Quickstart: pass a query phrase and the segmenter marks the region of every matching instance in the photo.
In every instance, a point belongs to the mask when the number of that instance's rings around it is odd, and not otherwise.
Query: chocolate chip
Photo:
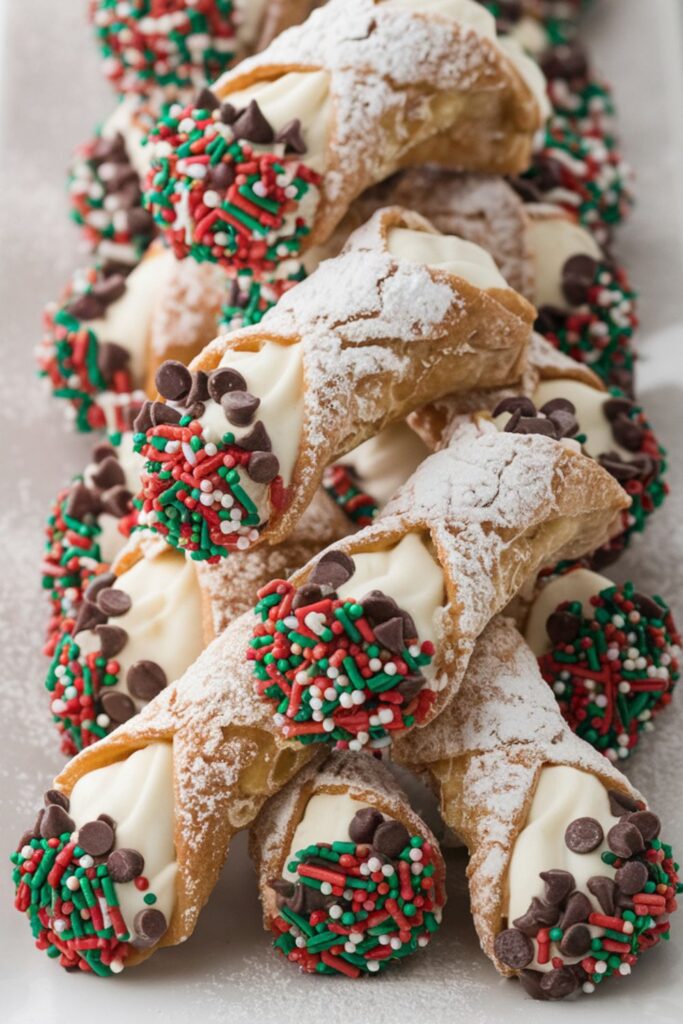
[[[276,133],[274,141],[277,143],[285,143],[285,153],[294,153],[301,155],[307,152],[307,147],[303,138],[300,119],[297,118],[290,121],[281,129]]]
[[[589,289],[594,283],[598,267],[597,261],[588,255],[578,254],[569,258],[565,263],[562,270],[562,292],[571,306],[580,306],[587,301]]]
[[[40,822],[40,835],[45,839],[57,838],[66,833],[72,833],[75,829],[75,824],[64,808],[57,804],[50,804],[45,810]]]
[[[495,408],[492,414],[494,418],[506,412],[513,413],[518,412],[523,416],[536,416],[536,408],[533,402],[529,398],[522,396],[511,396],[500,401]]]
[[[246,426],[251,423],[260,404],[260,399],[247,391],[231,391],[224,394],[221,399],[221,404],[226,417],[231,424],[237,426]]]
[[[317,602],[322,599],[324,595],[321,587],[312,583],[306,583],[297,589],[297,591],[292,602],[292,611],[302,607],[306,607]]]
[[[272,452],[254,452],[250,457],[247,466],[247,472],[249,476],[254,482],[266,485],[271,483],[279,473],[279,460]]]
[[[91,478],[92,484],[101,490],[106,490],[116,485],[125,484],[125,474],[121,465],[115,456],[110,456],[105,458],[97,464],[96,468],[91,474]]]
[[[565,645],[573,642],[579,634],[581,626],[581,618],[575,614],[565,611],[556,611],[550,615],[546,621],[546,631],[551,642],[555,645]]]
[[[626,820],[636,827],[646,842],[656,838],[659,834],[661,830],[661,822],[657,815],[652,812],[645,810],[640,810],[629,814]]]
[[[605,876],[592,876],[587,883],[587,887],[589,891],[597,900],[604,914],[613,916],[615,908],[616,884],[614,880]]]
[[[166,918],[162,912],[154,908],[147,908],[139,911],[135,916],[133,925],[136,936],[135,945],[142,948],[148,948],[156,944],[167,930]]]
[[[231,125],[235,139],[244,139],[257,144],[270,144],[274,139],[274,131],[269,122],[263,114],[256,100],[251,100],[246,109],[241,112]]]
[[[560,943],[560,952],[566,956],[573,957],[582,957],[590,950],[592,938],[589,927],[586,924],[580,923],[573,925],[564,933]]]
[[[266,885],[276,893],[279,898],[278,903],[280,906],[282,901],[290,899],[294,894],[295,887],[293,882],[281,878],[269,879]]]
[[[204,86],[197,95],[194,105],[195,109],[199,110],[212,111],[220,108],[220,102],[216,96],[210,88]]]
[[[374,850],[392,859],[397,859],[410,842],[410,834],[402,823],[392,820],[384,820],[375,831],[372,844]]]
[[[98,575],[90,582],[84,593],[85,598],[91,601],[95,601],[99,592],[104,589],[110,588],[115,583],[117,578],[115,574],[109,571]]]
[[[126,515],[132,511],[132,496],[130,491],[123,485],[116,485],[103,492],[100,497],[103,511],[118,519]]]
[[[377,809],[368,807],[356,812],[349,826],[348,831],[349,837],[354,843],[361,844],[370,844],[378,828],[383,822],[383,815]]]
[[[534,959],[534,948],[531,939],[516,928],[509,928],[499,933],[496,937],[494,945],[494,951],[497,958],[508,967],[517,970],[524,968]]]
[[[222,162],[209,168],[208,173],[208,180],[211,187],[220,193],[226,192],[235,180],[235,173],[233,165]]]
[[[156,388],[163,397],[170,401],[181,401],[189,392],[192,386],[192,375],[184,364],[176,360],[166,360],[158,369],[155,376]]]
[[[130,361],[130,354],[126,349],[114,342],[101,342],[98,348],[97,359],[98,367],[104,379],[108,384],[112,383],[115,375],[120,372],[127,369]]]
[[[215,402],[220,403],[224,394],[234,391],[247,391],[246,381],[238,371],[228,367],[222,367],[215,370],[209,374],[207,386],[209,395]]]
[[[505,432],[512,432],[523,435],[534,435],[536,434],[555,438],[557,434],[556,428],[552,421],[546,418],[534,416],[520,419],[513,425],[513,420],[509,421],[505,428]]]
[[[627,398],[617,397],[613,397],[603,402],[603,412],[608,421],[612,422],[621,416],[629,414],[634,406],[633,402]]]
[[[110,274],[109,276],[97,279],[93,285],[91,294],[97,297],[106,307],[112,304],[123,296],[126,290],[126,281],[124,276],[120,274]],[[130,172],[135,175],[134,171]]]
[[[649,875],[648,870],[645,864],[639,861],[628,861],[618,869],[615,874],[615,881],[621,891],[627,895],[631,896],[643,891],[643,887],[647,883]]]
[[[94,629],[98,626],[107,623],[107,616],[105,612],[101,610],[91,601],[84,599],[78,612],[74,626],[74,637],[81,632]]]
[[[377,642],[384,648],[395,654],[400,654],[404,647],[404,628],[403,619],[397,616],[375,626],[374,631]]]
[[[239,438],[238,443],[239,447],[246,451],[259,452],[270,452],[272,449],[272,444],[270,438],[262,421],[257,421],[251,431]]]
[[[568,81],[584,79],[588,72],[588,66],[587,55],[579,45],[565,45],[555,46],[546,51],[540,58],[541,67],[547,79],[552,80],[563,79]]]
[[[575,992],[579,985],[578,979],[572,970],[568,967],[562,967],[553,970],[545,974],[540,982],[541,988],[550,1000],[557,1000],[565,998]]]
[[[34,830],[26,830],[22,835],[20,839],[15,848],[16,851],[20,851],[26,846],[30,846],[32,840],[36,838]]]
[[[569,894],[575,887],[575,882],[574,878],[570,872],[559,869],[554,869],[540,873],[540,877],[545,883],[545,889],[544,898],[546,903],[551,904],[559,904],[563,902]]]
[[[573,852],[577,854],[586,854],[591,852],[603,842],[604,834],[602,827],[596,819],[589,817],[583,817],[576,819],[567,826],[564,837],[566,846]]]
[[[567,315],[564,310],[547,305],[539,307],[537,318],[534,325],[537,332],[547,337],[549,335],[557,335],[567,320]]]
[[[103,693],[101,697],[101,701],[104,711],[115,725],[125,722],[135,715],[136,711],[134,703],[128,695],[112,690],[108,690]]]
[[[407,676],[396,688],[396,693],[402,697],[404,705],[410,704],[420,692],[426,683],[425,677],[420,674]]]
[[[162,667],[156,662],[149,660],[140,660],[131,665],[126,675],[126,683],[132,696],[145,701],[150,701],[167,686],[167,677]]]
[[[98,464],[110,457],[118,458],[117,451],[115,447],[110,442],[102,441],[95,445],[92,450],[91,457],[92,461],[96,464]]]
[[[152,235],[154,231],[154,223],[153,216],[145,209],[135,203],[128,211],[126,219],[127,227],[130,232],[135,235]]]
[[[518,977],[523,989],[535,1000],[548,1000],[548,997],[541,987],[540,983],[544,976],[543,972],[526,969],[520,971]]]
[[[238,114],[238,109],[231,104],[227,102],[222,104],[220,108],[221,114],[221,121],[225,124],[231,125],[235,120]]]
[[[153,425],[151,415],[152,401],[145,401],[133,422],[133,430],[137,433],[146,433]]]
[[[100,505],[99,498],[84,484],[79,482],[72,485],[69,491],[66,502],[65,511],[68,517],[83,522],[88,516],[93,517],[97,515],[99,511]]]
[[[137,850],[128,848],[120,848],[112,852],[107,859],[107,868],[110,878],[116,883],[123,883],[131,881],[142,874],[144,869],[144,858]]]
[[[609,453],[600,455],[597,460],[601,467],[603,468],[621,484],[638,478],[641,473],[635,464],[624,461],[619,454],[614,452]]]
[[[612,431],[615,441],[622,447],[631,452],[638,452],[642,446],[645,435],[644,429],[638,424],[625,416],[621,416],[612,422]]]
[[[631,599],[638,611],[648,619],[653,620],[663,620],[666,614],[665,610],[655,599],[637,592],[632,594]]]
[[[286,905],[294,914],[306,916],[313,912],[323,909],[329,902],[331,898],[325,896],[319,891],[305,885],[300,884],[296,884],[292,896],[286,899]],[[328,862],[324,866],[329,867]]]
[[[151,404],[150,411],[150,417],[153,426],[166,425],[177,425],[180,421],[183,415],[178,410],[162,402],[156,401]]]
[[[637,802],[633,798],[626,794],[615,790],[608,790],[608,796],[610,809],[610,813],[615,817],[621,817],[625,814],[639,810]]]
[[[380,622],[385,621],[393,617],[397,614],[398,608],[395,600],[382,592],[378,590],[373,590],[363,597],[361,601],[365,615],[370,621],[373,626]]]
[[[108,823],[102,820],[95,820],[87,823],[78,829],[78,844],[88,854],[94,857],[102,857],[110,851],[114,843],[114,831]]]
[[[59,806],[68,812],[70,804],[69,798],[59,790],[51,789],[44,794],[44,802],[46,807],[53,805]]]
[[[558,439],[575,436],[579,430],[579,423],[574,413],[561,409],[557,409],[547,414],[555,429],[555,435]]]
[[[132,599],[125,591],[111,587],[100,590],[97,595],[97,607],[106,615],[112,617],[117,617],[123,615],[129,611],[132,606]]]
[[[98,814],[97,820],[106,822],[115,832],[116,827],[116,823],[112,816],[105,813]]]
[[[91,293],[86,293],[70,301],[66,307],[68,313],[78,320],[85,322],[100,319],[104,313],[104,305],[96,296]]]
[[[645,848],[644,840],[637,826],[628,821],[621,821],[609,830],[607,837],[609,849],[620,858],[628,858],[635,854],[642,852]]]
[[[352,577],[355,571],[354,561],[347,555],[340,551],[329,551],[321,557],[308,578],[308,583],[327,585],[335,591]]]
[[[580,891],[574,891],[569,897],[559,922],[559,926],[564,932],[573,925],[579,923],[585,923],[592,912],[592,904],[586,895]]]
[[[192,373],[192,384],[189,392],[186,397],[185,401],[188,406],[201,402],[205,402],[209,399],[208,378],[208,374],[201,369]]]

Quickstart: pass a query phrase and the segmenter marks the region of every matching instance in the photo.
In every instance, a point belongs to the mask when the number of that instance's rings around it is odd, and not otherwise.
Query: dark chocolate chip
[[[94,857],[102,857],[110,851],[114,843],[114,831],[108,823],[102,820],[95,820],[87,823],[78,829],[78,844],[88,854]]]
[[[576,409],[573,403],[567,399],[562,397],[558,397],[548,401],[541,407],[540,411],[547,416],[558,411],[568,412],[575,416],[576,413]]]
[[[132,696],[145,701],[150,701],[167,686],[166,673],[158,663],[150,660],[141,660],[134,663],[128,670],[126,677],[127,687]]]
[[[124,883],[129,882],[142,874],[144,869],[144,858],[136,849],[122,848],[112,851],[107,860],[107,868],[110,878],[116,883]]]
[[[599,821],[589,816],[576,819],[567,826],[564,837],[566,846],[573,852],[577,854],[588,854],[598,847],[603,842],[604,833]]]
[[[247,391],[246,381],[238,371],[228,367],[220,367],[209,374],[207,386],[209,395],[215,402],[220,403],[224,394],[233,391]]]
[[[101,699],[102,706],[105,712],[114,724],[119,724],[128,720],[135,715],[136,711],[134,703],[128,695],[112,690],[107,690],[102,694]]]
[[[132,495],[125,485],[115,485],[102,493],[100,497],[103,511],[118,519],[128,514],[132,511]]]
[[[583,49],[576,44],[568,45],[553,46],[542,55],[540,61],[542,69],[546,77],[551,80],[562,79],[569,81],[585,79],[589,69],[587,56]]]
[[[205,371],[199,370],[192,373],[192,384],[189,392],[185,400],[186,404],[189,406],[199,402],[203,403],[209,400],[208,375]]]
[[[138,235],[145,235],[152,234],[154,230],[154,221],[153,217],[147,210],[136,204],[129,209],[126,218],[127,229],[133,234]]]
[[[72,833],[75,829],[75,824],[65,809],[61,806],[57,804],[51,804],[45,810],[40,823],[40,835],[45,839],[57,838],[65,833]]]
[[[534,959],[534,948],[531,939],[522,932],[515,928],[509,928],[499,933],[496,937],[494,945],[494,951],[497,958],[508,967],[517,970],[524,968]]]
[[[633,462],[630,463],[622,459],[618,453],[614,452],[599,455],[597,462],[620,483],[624,484],[626,482],[636,479],[640,476],[640,471],[637,465]]]
[[[70,805],[69,798],[63,793],[54,789],[49,789],[44,795],[44,802],[45,806],[56,805],[61,807],[68,812]]]
[[[117,576],[112,572],[106,572],[100,574],[93,579],[85,590],[85,598],[91,601],[95,601],[99,592],[104,589],[110,588],[116,582]]]
[[[237,443],[239,447],[246,451],[259,452],[270,452],[272,449],[272,443],[264,425],[262,421],[258,420],[249,433],[242,436],[238,439]]]
[[[383,815],[375,808],[368,807],[356,812],[349,826],[348,831],[349,837],[354,843],[361,844],[371,844],[376,831],[383,821]]]
[[[293,882],[280,878],[268,880],[267,884],[269,888],[273,890],[279,898],[278,903],[282,901],[290,899],[294,894],[295,886]]]
[[[578,254],[569,258],[565,263],[562,270],[562,292],[571,306],[580,306],[587,301],[589,289],[595,281],[598,265],[596,260],[586,254]]]
[[[540,877],[545,883],[545,888],[544,899],[547,904],[561,904],[575,887],[575,882],[574,878],[570,872],[559,869],[553,869],[548,871],[540,873]]]
[[[208,181],[211,187],[220,193],[226,192],[235,179],[235,173],[233,165],[221,162],[208,169]]]
[[[615,910],[616,884],[614,879],[603,876],[592,876],[587,883],[587,887],[589,891],[597,900],[604,914],[612,916]]]
[[[178,402],[187,396],[192,386],[192,375],[186,366],[178,360],[166,360],[158,369],[155,376],[155,383],[160,395],[170,401]]]
[[[308,578],[308,582],[328,586],[335,591],[352,577],[355,571],[355,566],[352,559],[342,551],[330,551],[323,555],[319,560]]]
[[[579,986],[579,982],[573,971],[568,967],[560,967],[552,970],[544,975],[540,983],[542,989],[550,1000],[559,1000],[567,997],[573,993]]]
[[[398,608],[394,599],[378,590],[373,590],[363,597],[361,601],[365,614],[373,626],[380,622],[385,621],[395,616],[398,612]]]
[[[285,153],[295,153],[299,155],[306,153],[307,147],[303,138],[300,119],[296,118],[287,123],[283,128],[279,130],[275,136],[275,143],[285,143]]]
[[[652,812],[645,810],[640,810],[629,814],[626,820],[637,828],[646,842],[656,838],[659,834],[661,830],[661,822],[657,815]]]
[[[543,417],[533,416],[535,417],[524,417],[520,419],[513,425],[513,420],[509,421],[505,428],[505,432],[512,432],[523,435],[538,435],[556,438],[557,432],[555,426],[551,420]]]
[[[655,620],[663,620],[666,614],[664,609],[655,599],[637,592],[632,594],[631,599],[638,611],[648,619]]]
[[[410,704],[421,691],[426,682],[425,677],[420,674],[407,676],[396,688],[396,692],[402,697],[404,705]]]
[[[617,444],[631,452],[638,452],[642,446],[645,435],[644,429],[637,423],[625,416],[620,416],[612,422],[612,433]]]
[[[114,342],[100,342],[97,357],[98,367],[104,379],[108,384],[112,383],[115,374],[126,369],[130,361],[130,354],[126,349]]]
[[[98,606],[85,598],[78,612],[74,627],[74,636],[78,635],[80,632],[94,629],[100,625],[106,624],[107,620],[107,616],[105,612],[98,608]]]
[[[260,404],[260,399],[247,391],[231,391],[224,394],[221,399],[221,404],[226,417],[232,425],[243,427],[251,423]]]
[[[103,491],[115,486],[120,485],[125,483],[125,474],[121,465],[115,456],[110,456],[105,458],[97,464],[96,468],[91,474],[91,480],[93,485]]]
[[[317,602],[323,598],[323,591],[321,587],[312,583],[306,583],[298,588],[292,603],[292,611],[302,607],[306,607]]]
[[[603,412],[608,421],[612,422],[621,416],[628,415],[633,408],[634,403],[630,399],[621,397],[613,397],[603,402]]]
[[[65,511],[68,517],[83,522],[88,517],[94,517],[99,513],[100,505],[99,499],[83,482],[79,482],[72,485],[69,491],[66,502]]]
[[[638,805],[636,801],[628,795],[615,790],[608,790],[608,796],[610,809],[610,813],[615,817],[621,817],[627,813],[638,811]]]
[[[566,437],[573,437],[579,432],[579,424],[574,413],[560,409],[557,409],[547,414],[549,419],[555,427],[555,432],[558,439]]]
[[[30,846],[33,839],[36,838],[34,830],[26,830],[22,835],[20,839],[15,848],[16,851],[20,851],[26,846]]]
[[[220,108],[220,102],[213,91],[206,86],[203,86],[197,96],[194,105],[195,109],[199,110],[212,111]]]
[[[648,870],[645,864],[639,861],[628,861],[615,872],[615,881],[621,891],[629,896],[634,895],[643,891],[643,887],[647,883],[649,875]]]
[[[116,823],[114,819],[109,815],[105,813],[98,814],[97,820],[103,821],[107,823],[115,832],[116,829]]]
[[[95,296],[107,307],[123,296],[126,290],[126,281],[124,276],[120,274],[111,274],[107,276],[100,278],[93,284],[91,294]],[[130,172],[135,176],[135,171]]]
[[[560,942],[560,950],[563,955],[571,957],[582,957],[590,950],[592,938],[589,927],[585,924],[581,923],[573,924],[564,934]]]
[[[93,463],[98,464],[110,457],[118,459],[117,450],[109,441],[102,441],[95,445],[92,450],[91,457]]]
[[[374,834],[372,846],[374,850],[392,859],[397,859],[410,842],[410,834],[402,823],[392,820],[385,820],[379,826]]]
[[[564,932],[573,925],[579,923],[585,923],[592,912],[592,905],[588,897],[582,891],[576,891],[568,897],[566,905],[559,922],[559,926]]]
[[[169,405],[158,401],[151,403],[150,412],[151,421],[153,426],[166,425],[177,425],[180,421],[182,417],[182,413]]]
[[[154,908],[146,908],[138,912],[135,916],[133,924],[134,930],[136,936],[135,945],[146,949],[156,944],[167,930],[166,918],[162,912]]]
[[[229,125],[233,123],[239,113],[238,109],[231,104],[227,102],[222,104],[220,108],[221,114],[221,121],[224,123]]]
[[[396,654],[400,654],[404,646],[404,625],[402,617],[396,616],[382,623],[377,624],[374,628],[375,637],[378,643],[392,653]]]
[[[550,640],[554,645],[559,644],[568,644],[574,641],[580,632],[581,624],[581,617],[567,611],[556,611],[550,615],[546,621],[546,631]]]
[[[132,599],[125,591],[113,587],[100,590],[97,595],[96,602],[99,609],[106,615],[110,617],[117,617],[123,615],[129,611],[132,606]]]
[[[628,821],[621,821],[609,830],[607,837],[609,849],[620,858],[628,858],[635,854],[642,852],[645,848],[644,840],[637,826]]]
[[[535,936],[541,927],[550,927],[556,924],[560,915],[559,907],[555,904],[549,904],[534,896],[526,913],[513,921],[514,927],[530,936]]]
[[[232,123],[232,130],[236,139],[243,139],[258,144],[270,144],[274,139],[274,132],[272,126],[263,114],[256,100],[251,100],[246,109],[242,111]]]
[[[137,433],[146,433],[153,425],[151,415],[152,402],[148,400],[145,401],[133,422],[133,430]]]
[[[70,301],[66,307],[69,314],[78,320],[85,322],[101,318],[104,313],[104,304],[93,293],[88,292]]]
[[[534,970],[526,969],[520,971],[518,976],[520,983],[527,994],[532,998],[536,1000],[548,1000],[548,996],[543,990],[540,983],[544,976],[542,972]]]
[[[507,412],[512,413],[518,412],[523,416],[536,416],[536,408],[533,402],[529,398],[522,396],[511,396],[500,401],[495,408],[492,415],[495,417]]]
[[[279,473],[279,459],[271,452],[260,452],[256,451],[250,457],[247,466],[247,472],[250,478],[256,482],[266,485],[271,483]]]

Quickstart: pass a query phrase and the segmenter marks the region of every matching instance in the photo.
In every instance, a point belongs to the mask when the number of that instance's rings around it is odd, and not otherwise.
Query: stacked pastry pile
[[[95,258],[49,314],[39,364],[81,428],[106,429],[81,477],[58,496],[49,524],[44,576],[52,607],[47,646],[49,703],[69,761],[13,856],[17,908],[28,916],[36,944],[64,966],[109,976],[189,937],[215,885],[233,835],[250,827],[265,923],[280,954],[310,974],[376,974],[427,945],[445,913],[445,861],[438,842],[397,784],[392,759],[433,784],[445,823],[468,845],[472,914],[485,954],[536,998],[559,1000],[629,974],[643,952],[667,937],[679,887],[677,868],[655,812],[613,764],[627,757],[670,698],[679,672],[679,638],[666,603],[601,575],[666,496],[664,453],[633,393],[634,295],[612,252],[613,228],[630,206],[629,177],[619,153],[609,89],[593,75],[577,37],[580,2],[476,3],[471,0],[331,0],[304,20],[312,4],[268,2],[93,2],[91,15],[121,101],[111,119],[75,159],[69,192]]]

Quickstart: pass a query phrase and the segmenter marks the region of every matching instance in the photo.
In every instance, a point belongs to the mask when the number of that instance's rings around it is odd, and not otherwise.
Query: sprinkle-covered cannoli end
[[[305,743],[317,742],[334,743],[340,749],[384,748],[390,744],[395,735],[425,720],[437,694],[424,674],[431,664],[436,650],[431,640],[420,641],[413,618],[388,595],[374,589],[360,599],[340,598],[336,591],[351,579],[355,570],[353,558],[333,550],[322,557],[302,587],[277,579],[259,590],[255,611],[258,621],[247,657],[252,661],[258,694],[275,708],[274,721],[286,737]]]
[[[376,808],[368,807],[356,812],[348,827],[348,841],[315,844],[299,851],[287,865],[286,876],[269,883],[277,895],[278,912],[271,922],[275,949],[304,972],[357,978],[378,973],[427,945],[439,926],[445,898],[436,862],[441,856],[423,836],[411,835],[401,822],[387,818]]]

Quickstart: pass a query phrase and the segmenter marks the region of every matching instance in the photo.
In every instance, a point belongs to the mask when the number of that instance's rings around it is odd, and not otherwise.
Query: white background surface
[[[624,1020],[681,1021],[683,1002],[683,911],[673,922],[673,941],[643,959],[628,982],[610,984],[576,1005],[532,1003],[516,984],[500,980],[479,950],[468,914],[462,854],[449,857],[450,899],[441,931],[425,954],[383,978],[361,983],[300,977],[292,967],[276,959],[261,928],[254,882],[242,841],[234,845],[221,884],[188,945],[163,952],[146,965],[110,981],[66,973],[33,948],[28,923],[13,910],[8,856],[18,836],[33,821],[42,793],[61,764],[42,686],[46,666],[39,652],[46,615],[38,579],[43,523],[53,495],[84,463],[89,440],[66,434],[57,404],[48,402],[35,378],[32,349],[39,336],[42,305],[58,294],[78,258],[76,232],[67,222],[63,171],[70,152],[111,109],[114,99],[99,74],[98,61],[85,22],[85,0],[0,0],[0,445],[3,487],[0,502],[0,661],[0,1017],[7,1024],[149,1021],[297,1022],[470,1022],[474,1024],[563,1021],[579,1013],[585,1023],[615,1024]],[[584,26],[598,63],[615,84],[625,148],[639,175],[639,209],[618,239],[618,251],[642,293],[640,397],[671,453],[672,497],[649,528],[646,538],[619,564],[618,577],[636,579],[640,589],[665,594],[683,620],[683,293],[683,41],[681,0],[601,0],[599,9]],[[683,707],[674,707],[628,769],[666,823],[665,833],[683,860]]]

